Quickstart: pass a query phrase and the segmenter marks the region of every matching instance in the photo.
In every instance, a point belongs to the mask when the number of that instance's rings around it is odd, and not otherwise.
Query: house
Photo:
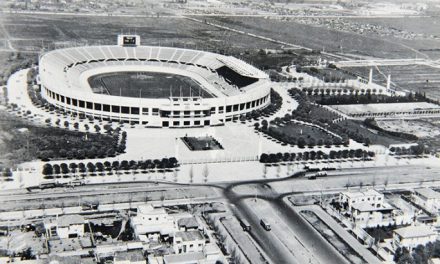
[[[367,228],[372,227],[394,225],[392,224],[401,225],[405,225],[410,224],[414,221],[411,215],[401,210],[397,209],[386,203],[385,203],[379,208],[367,203],[352,204],[351,219],[355,224],[355,225],[361,228]]]
[[[440,193],[435,191],[430,188],[416,188],[418,189],[414,189],[414,191],[412,195],[412,199],[414,203],[418,205],[427,211],[431,213],[438,213],[440,208]]]
[[[163,257],[163,263],[166,264],[208,264],[227,263],[226,259],[225,259],[220,250],[216,244],[208,244],[204,246],[203,252],[195,252],[176,254],[167,255]],[[155,262],[150,262],[153,263]]]
[[[201,232],[197,230],[192,230],[194,231],[181,231],[175,232],[173,239],[173,248],[175,253],[179,254],[183,253],[196,252],[202,252],[204,248],[205,244],[205,239]]]
[[[143,255],[143,254],[141,250],[133,250],[135,251],[117,252],[116,251],[113,262],[115,264],[147,264],[146,259]]]
[[[182,218],[177,221],[177,225],[179,230],[182,231],[197,230],[199,226],[199,223],[198,223],[196,218],[194,217],[184,217],[186,218]]]
[[[46,230],[47,237],[57,237],[61,239],[69,238],[80,237],[84,236],[84,227],[85,219],[80,215],[63,215],[63,216],[48,220],[48,221],[44,222],[44,226]]]
[[[341,204],[346,204],[347,206],[347,210],[351,211],[354,204],[365,203],[367,203],[374,207],[380,208],[383,204],[384,199],[384,195],[375,190],[371,189],[369,189],[365,191],[359,191],[353,192],[349,191],[345,192],[341,192],[339,195],[339,200]]]
[[[411,249],[419,245],[425,245],[431,242],[435,242],[437,238],[437,233],[430,226],[424,225],[420,225],[418,226],[410,226],[397,229],[393,231],[393,245],[394,249],[401,247],[405,247]]]
[[[131,224],[134,230],[136,237],[143,241],[147,241],[149,236],[151,238],[156,238],[160,235],[161,236],[168,236],[174,232],[175,228],[175,223],[173,218],[166,212],[164,208],[156,208],[151,204],[147,204],[138,206],[137,211],[137,215],[131,219]]]
[[[167,255],[163,257],[163,263],[166,264],[198,264],[202,262],[205,258],[203,252],[192,252],[188,253],[178,254]]]
[[[389,206],[385,206],[378,208],[368,203],[356,203],[352,205],[351,217],[352,215],[352,220],[357,226],[361,228],[372,227],[387,225],[393,221],[392,215],[394,208]]]

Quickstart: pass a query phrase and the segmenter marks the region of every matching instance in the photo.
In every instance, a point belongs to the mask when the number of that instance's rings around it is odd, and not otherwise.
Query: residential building
[[[197,264],[202,263],[203,259],[204,261],[204,256],[203,252],[192,252],[188,253],[178,254],[167,255],[163,257],[163,263],[166,264]]]
[[[386,203],[385,203],[379,208],[367,203],[359,203],[357,204],[353,204],[351,214],[352,218],[351,219],[357,227],[362,228],[367,228],[372,227],[394,225],[392,224],[401,225],[405,225],[410,224],[414,221],[412,215],[405,212],[401,210],[397,209]]]
[[[192,230],[194,231],[183,231],[175,232],[173,242],[173,246],[174,252],[179,254],[183,253],[196,252],[202,252],[204,248],[205,244],[205,239],[201,232],[197,230]]]
[[[437,233],[430,226],[424,225],[420,225],[418,226],[410,226],[397,229],[393,231],[393,245],[394,249],[401,247],[405,247],[411,249],[419,245],[425,245],[430,242],[435,242],[437,238]]]
[[[432,188],[417,188],[419,189],[414,189],[414,191],[412,195],[412,199],[414,203],[418,205],[430,213],[438,213],[440,208],[440,193],[431,189]]]
[[[113,263],[116,264],[147,264],[146,259],[143,255],[142,250],[133,250],[135,251],[119,252],[115,254]]]
[[[179,230],[182,231],[197,230],[199,226],[199,223],[198,223],[196,218],[194,217],[184,217],[186,218],[182,218],[177,221],[177,225]]]
[[[157,237],[157,235],[164,236],[168,236],[173,233],[175,229],[175,225],[173,217],[169,216],[164,208],[156,208],[151,204],[147,204],[138,206],[137,211],[137,216],[131,218],[131,223],[133,228],[136,236],[143,241],[147,241],[149,237]]]
[[[383,204],[384,199],[384,195],[373,189],[369,189],[365,191],[359,191],[353,192],[349,191],[345,192],[341,192],[339,195],[339,200],[341,204],[347,204],[347,210],[351,211],[354,204],[365,203],[367,203],[374,207],[380,208]]]
[[[63,215],[63,216],[48,220],[48,221],[44,222],[45,230],[46,228],[46,233],[48,237],[57,237],[61,239],[77,237],[81,237],[84,236],[84,227],[85,219],[80,215]]]

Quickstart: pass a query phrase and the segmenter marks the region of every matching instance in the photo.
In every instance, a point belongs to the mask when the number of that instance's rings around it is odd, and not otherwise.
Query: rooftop
[[[122,261],[127,260],[131,261],[129,262],[145,261],[146,259],[143,255],[141,250],[135,250],[137,251],[121,252],[117,252],[115,255],[114,260]]]
[[[437,235],[436,234],[432,228],[428,226],[424,225],[421,225],[417,226],[411,226],[400,228],[393,231],[403,238],[407,238],[424,237],[433,235]]]
[[[178,220],[178,225],[179,227],[192,228],[198,228],[199,225],[195,217],[186,217]]]
[[[80,215],[64,215],[60,217],[59,217],[57,221],[59,227],[67,227],[73,225],[75,225],[84,224],[85,220],[83,219],[85,218]]]
[[[175,237],[181,237],[183,241],[190,241],[199,240],[203,240],[204,238],[200,232],[200,231],[196,230],[198,231],[186,231],[176,232],[174,236]]]
[[[429,188],[417,188],[419,189],[414,189],[414,192],[428,199],[440,199],[440,193]]]
[[[163,207],[157,208],[153,207],[153,205],[151,204],[148,204],[144,205],[139,205],[137,209],[138,214],[149,215],[167,214],[164,208]]]
[[[344,195],[350,198],[355,198],[369,196],[383,196],[383,194],[382,194],[377,191],[373,189],[369,189],[365,191],[358,191],[354,192],[350,191],[344,192],[340,192]]]
[[[204,259],[204,254],[201,252],[191,252],[193,253],[176,254],[168,255],[164,256],[164,263],[168,264],[177,263],[196,263],[200,260]]]
[[[359,211],[363,212],[382,211],[390,211],[394,209],[392,206],[384,204],[384,205],[380,207],[376,207],[370,204],[365,202],[366,203],[356,203],[352,205],[352,208]]]

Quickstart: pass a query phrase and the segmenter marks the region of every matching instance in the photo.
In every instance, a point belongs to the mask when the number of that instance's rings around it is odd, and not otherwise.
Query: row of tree
[[[179,166],[178,160],[173,157],[169,158],[157,159],[151,160],[151,159],[139,161],[130,160],[132,161],[123,160],[122,162],[117,161],[109,162],[111,161],[93,163],[89,161],[87,164],[81,163],[74,163],[66,164],[68,163],[55,164],[53,165],[49,163],[44,164],[42,172],[43,175],[63,174],[76,173],[91,173],[108,171],[129,170],[139,170],[160,169],[164,169],[175,168]]]
[[[429,150],[422,144],[416,144],[418,145],[414,145],[407,147],[392,147],[389,149],[392,154],[395,155],[421,155],[429,153]]]
[[[362,158],[367,159],[371,158],[375,156],[375,152],[358,149],[349,149],[351,150],[345,149],[347,150],[331,150],[328,154],[321,151],[308,151],[296,153],[270,153],[272,154],[263,153],[260,157],[260,163],[273,163],[295,161],[323,160],[343,159],[352,158]]]
[[[418,102],[427,102],[429,99],[423,94],[417,92],[415,93],[410,93],[405,96],[396,96],[376,95],[374,91],[367,89],[365,91],[365,95],[362,91],[360,94],[355,92],[351,94],[346,94],[332,95],[331,96],[329,92],[326,96],[323,94],[318,98],[316,98],[316,102],[323,105],[333,105],[356,104],[360,104],[383,103],[395,103]]]

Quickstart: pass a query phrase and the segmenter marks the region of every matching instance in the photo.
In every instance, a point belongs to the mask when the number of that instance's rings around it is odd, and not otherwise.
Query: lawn
[[[58,128],[53,128],[37,126],[11,115],[0,109],[0,118],[1,122],[0,129],[0,166],[5,167],[12,167],[21,163],[43,157],[52,158],[60,158],[77,157],[78,154],[84,158],[90,154],[104,157],[110,154],[116,154],[118,145],[118,137],[101,134],[88,134],[80,132],[70,131]]]
[[[269,135],[279,140],[293,145],[297,145],[304,148],[304,145],[308,145],[312,146],[317,145],[323,145],[331,141],[330,145],[336,137],[318,128],[297,123],[291,122],[281,123],[277,125],[270,126],[267,132]]]
[[[204,98],[209,98],[213,96],[202,88],[199,84],[189,77],[179,75],[156,72],[118,72],[114,73],[106,73],[93,76],[88,79],[94,93],[103,93],[116,96],[151,98],[168,98],[171,96],[181,96],[185,97],[194,96],[200,96]]]

